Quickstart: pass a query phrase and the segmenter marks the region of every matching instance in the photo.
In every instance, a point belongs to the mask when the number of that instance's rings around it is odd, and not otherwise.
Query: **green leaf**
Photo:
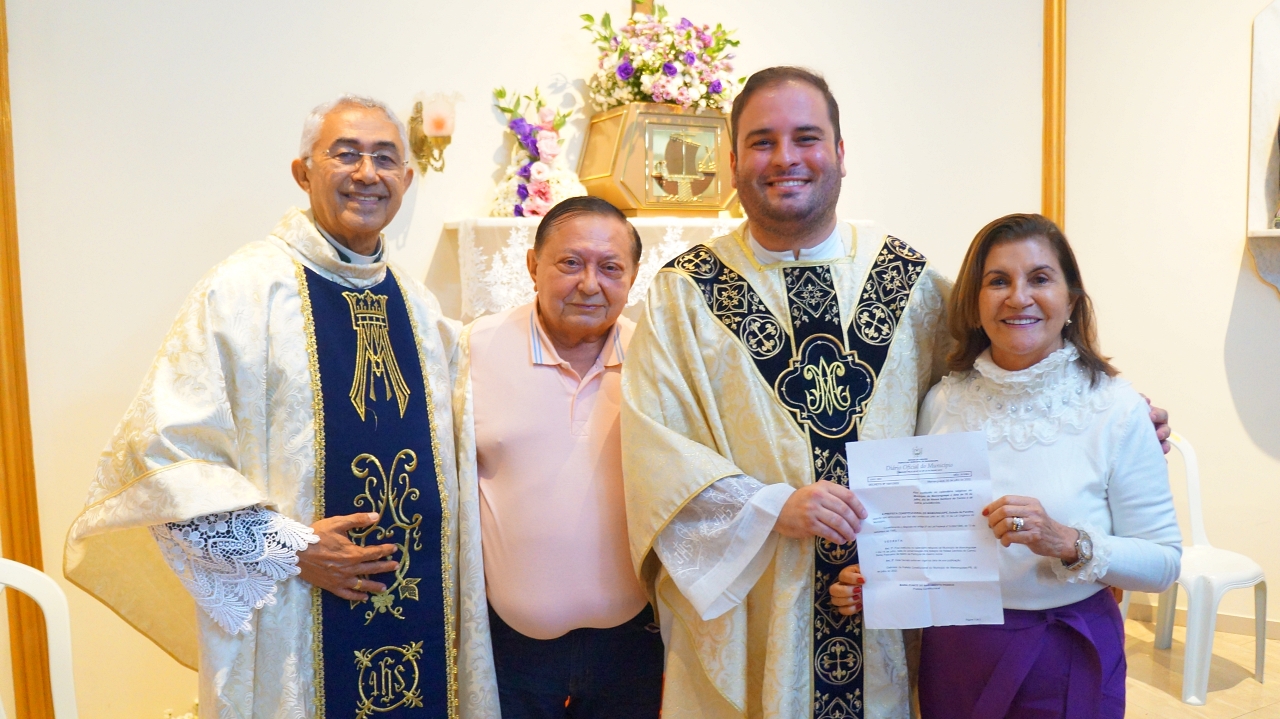
[[[592,15],[588,14],[583,14],[579,17],[587,23],[594,24],[595,21]]]

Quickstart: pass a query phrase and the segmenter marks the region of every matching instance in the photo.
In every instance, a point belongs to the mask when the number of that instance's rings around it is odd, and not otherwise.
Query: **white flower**
[[[549,177],[552,169],[546,164],[542,162],[535,162],[531,165],[530,172],[530,180],[534,182],[546,181]]]

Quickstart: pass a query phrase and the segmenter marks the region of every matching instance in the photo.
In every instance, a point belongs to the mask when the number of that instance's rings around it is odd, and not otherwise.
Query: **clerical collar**
[[[851,248],[845,247],[838,223],[830,236],[819,244],[811,248],[800,249],[798,259],[794,251],[788,250],[777,252],[766,249],[756,241],[748,229],[746,233],[747,241],[756,259],[761,265],[765,265],[784,262],[809,262],[833,260],[846,256]]]
[[[358,265],[371,265],[382,261],[383,247],[381,236],[379,240],[377,249],[372,256],[358,254],[340,244],[324,229],[316,222],[316,230],[334,247],[343,263]]]

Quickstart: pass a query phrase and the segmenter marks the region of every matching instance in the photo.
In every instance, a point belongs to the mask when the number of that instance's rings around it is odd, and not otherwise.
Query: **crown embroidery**
[[[369,289],[362,293],[346,292],[342,293],[350,307],[353,326],[357,334],[356,365],[350,399],[363,422],[366,412],[366,395],[369,400],[377,401],[377,381],[381,379],[384,389],[384,396],[389,399],[393,393],[398,403],[400,416],[403,417],[407,404],[409,389],[400,372],[388,335],[387,295],[374,295]]]

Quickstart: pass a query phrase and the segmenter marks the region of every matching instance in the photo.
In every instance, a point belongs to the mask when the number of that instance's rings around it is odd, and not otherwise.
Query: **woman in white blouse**
[[[1181,543],[1160,443],[1151,430],[1147,403],[1098,351],[1094,317],[1073,252],[1058,227],[1042,215],[1013,214],[994,221],[981,230],[968,250],[949,304],[950,331],[958,343],[948,359],[953,372],[930,391],[919,415],[919,434],[983,431],[987,437],[995,499],[983,512],[1001,545],[1000,571],[1005,620],[1004,625],[934,627],[923,630],[919,692],[922,718],[1093,717],[1120,719],[1124,714],[1125,664],[1123,621],[1109,587],[1146,592],[1161,592],[1179,576]],[[833,600],[846,614],[861,610],[860,575],[850,566],[832,588]]]

